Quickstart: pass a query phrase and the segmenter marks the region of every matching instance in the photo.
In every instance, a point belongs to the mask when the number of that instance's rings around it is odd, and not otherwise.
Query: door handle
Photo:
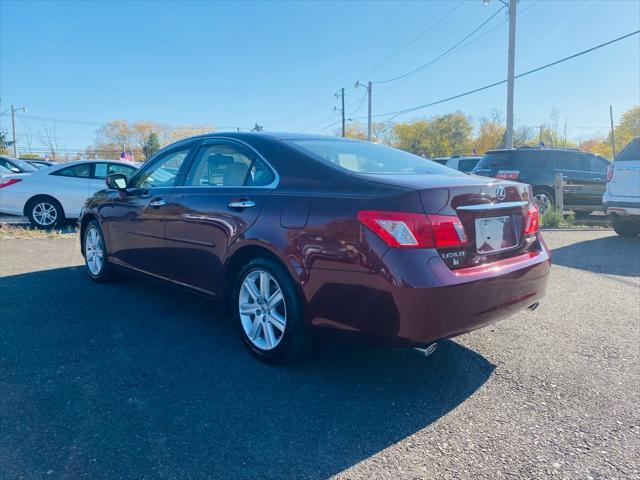
[[[244,200],[240,201],[233,201],[228,204],[229,209],[230,208],[241,208],[241,209],[254,207],[255,205],[256,204],[252,201],[248,200]]]
[[[167,202],[165,199],[158,199],[149,203],[149,206],[154,207],[166,206]]]

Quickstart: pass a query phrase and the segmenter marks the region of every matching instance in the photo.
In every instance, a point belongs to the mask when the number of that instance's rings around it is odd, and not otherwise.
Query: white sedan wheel
[[[56,207],[52,204],[46,201],[42,201],[34,205],[32,211],[32,215],[35,222],[39,225],[44,227],[48,227],[54,224],[58,218],[58,213]]]

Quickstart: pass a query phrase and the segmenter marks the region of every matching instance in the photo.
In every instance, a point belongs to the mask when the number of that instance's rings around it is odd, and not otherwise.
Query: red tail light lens
[[[539,208],[535,205],[530,205],[527,215],[525,224],[524,235],[531,235],[536,233],[539,229],[540,222],[539,213]]]
[[[1,180],[0,181],[0,188],[4,188],[22,181],[22,179],[14,178],[9,178],[11,179]]]
[[[612,179],[614,171],[614,168],[612,164],[609,164],[606,169],[606,182],[610,182]]]
[[[519,175],[519,171],[517,170],[499,170],[496,175],[496,178],[504,179],[509,180],[515,180],[517,179]]]
[[[456,216],[431,215],[399,212],[373,211],[360,211],[357,216],[360,222],[375,233],[391,247],[400,248],[443,248],[461,246],[467,244],[467,237],[460,219]]]

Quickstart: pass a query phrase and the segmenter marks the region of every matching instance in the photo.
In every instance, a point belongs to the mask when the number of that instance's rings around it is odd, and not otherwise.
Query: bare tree
[[[46,122],[41,123],[40,136],[40,141],[47,149],[50,152],[52,160],[56,160],[58,157],[58,138],[56,132],[56,128],[55,124],[51,125]]]

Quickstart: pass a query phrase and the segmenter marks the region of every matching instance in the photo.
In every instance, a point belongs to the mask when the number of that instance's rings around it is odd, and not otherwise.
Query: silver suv
[[[603,196],[603,204],[605,213],[611,217],[614,229],[619,235],[628,236],[637,236],[640,232],[640,137],[635,137],[616,157],[614,161],[607,169],[607,183],[606,190]]]

